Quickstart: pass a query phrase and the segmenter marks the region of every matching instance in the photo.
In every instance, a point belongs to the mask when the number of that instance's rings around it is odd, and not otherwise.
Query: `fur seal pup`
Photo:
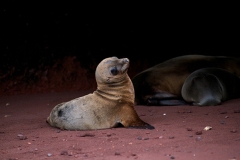
[[[47,121],[51,126],[63,129],[70,130],[88,130],[105,129],[115,127],[120,124],[125,127],[131,128],[154,129],[154,127],[140,119],[135,110],[134,109],[134,90],[132,82],[127,73],[129,66],[129,59],[127,58],[118,59],[117,57],[111,57],[103,60],[99,63],[97,67],[95,72],[95,76],[97,84],[97,89],[93,93],[56,105],[52,110],[47,120]]]
[[[218,105],[227,100],[238,98],[240,97],[240,78],[237,76],[223,69],[217,68],[204,68],[195,71],[188,76],[182,87],[181,93],[184,100],[194,105],[204,106],[213,105]]]
[[[149,105],[161,106],[162,105],[183,105],[187,102],[182,99],[181,92],[182,86],[189,74],[196,70],[201,68],[214,67],[225,69],[230,72],[236,75],[240,76],[240,59],[234,58],[235,57],[217,56],[193,55],[185,55],[170,59],[158,64],[143,71],[134,76],[132,79],[135,91],[135,100],[136,104]]]

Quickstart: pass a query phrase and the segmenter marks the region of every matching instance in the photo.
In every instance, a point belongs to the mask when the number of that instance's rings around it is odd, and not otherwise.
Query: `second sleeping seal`
[[[239,98],[240,96],[240,78],[237,76],[231,73],[226,70],[218,68],[204,68],[195,71],[188,76],[182,87],[181,93],[184,100],[194,105],[202,106],[213,105],[218,105],[225,101],[230,99]]]

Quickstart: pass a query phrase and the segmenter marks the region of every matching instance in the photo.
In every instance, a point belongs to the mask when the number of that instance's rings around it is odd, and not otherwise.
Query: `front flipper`
[[[155,127],[147,123],[140,119],[138,115],[134,109],[133,108],[133,107],[126,106],[125,108],[124,106],[120,116],[121,118],[120,122],[123,126],[127,128],[144,129],[155,129]]]

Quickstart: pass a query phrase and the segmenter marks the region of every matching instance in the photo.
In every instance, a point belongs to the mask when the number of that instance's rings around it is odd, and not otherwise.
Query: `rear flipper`
[[[138,126],[131,126],[127,127],[129,128],[132,129],[130,128],[135,129],[148,129],[152,130],[156,128],[155,127],[147,123],[146,124]]]

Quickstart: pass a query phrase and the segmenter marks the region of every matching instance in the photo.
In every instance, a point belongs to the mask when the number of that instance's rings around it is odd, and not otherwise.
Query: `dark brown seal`
[[[194,105],[204,106],[213,105],[219,105],[224,101],[240,97],[240,78],[237,76],[231,73],[226,70],[218,68],[204,68],[195,71],[189,75],[183,85],[181,93],[184,100]]]
[[[154,129],[154,127],[143,121],[139,117],[134,109],[134,90],[132,82],[127,73],[129,66],[129,59],[125,58],[119,59],[115,57],[105,59],[100,62],[96,69],[95,75],[97,83],[97,90],[90,94],[74,99],[70,101],[59,104],[53,108],[47,120],[47,121],[51,126],[63,129],[72,130],[84,130],[103,129],[115,127],[119,124],[125,127],[134,128],[139,128]]]
[[[136,104],[149,105],[161,106],[162,105],[181,105],[186,103],[182,98],[181,93],[181,89],[184,82],[188,76],[190,74],[194,71],[198,69],[210,67],[215,67],[225,69],[231,73],[240,76],[240,60],[234,57],[218,56],[191,55],[185,55],[170,59],[147,69],[141,72],[132,78],[133,83],[135,91],[135,100]]]

